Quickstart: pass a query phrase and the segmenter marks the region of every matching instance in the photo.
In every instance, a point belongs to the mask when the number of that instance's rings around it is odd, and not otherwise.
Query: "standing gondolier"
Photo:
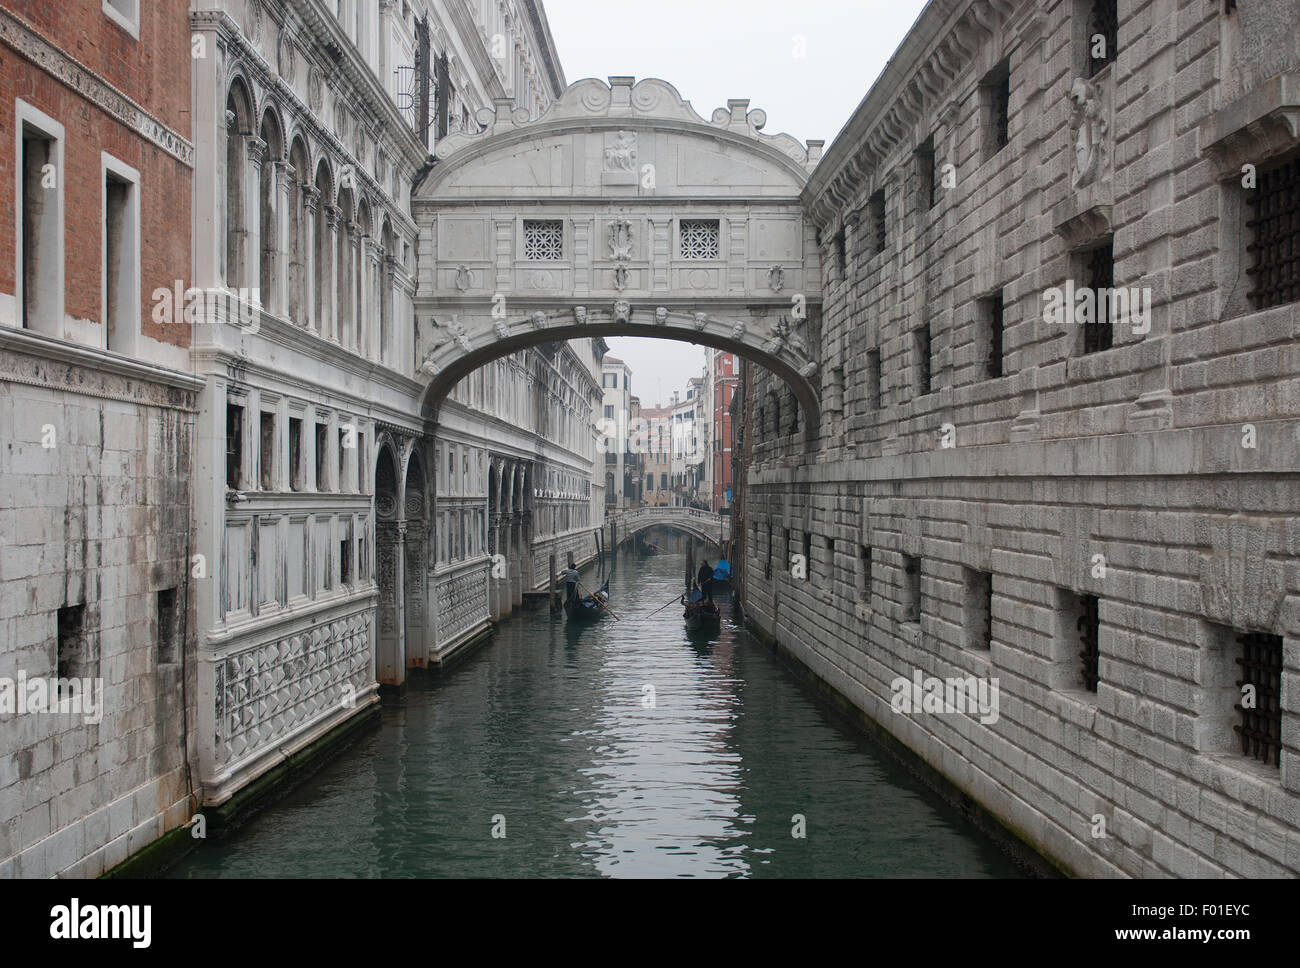
[[[702,594],[702,600],[712,602],[713,569],[706,558],[702,563],[696,577],[697,585]]]
[[[560,572],[560,577],[565,583],[565,603],[571,603],[576,599],[577,591],[577,586],[581,576],[579,572],[571,562],[567,567]]]

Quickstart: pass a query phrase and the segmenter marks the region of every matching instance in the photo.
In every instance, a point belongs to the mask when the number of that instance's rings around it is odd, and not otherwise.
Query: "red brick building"
[[[718,511],[730,505],[726,494],[733,489],[732,402],[739,384],[739,361],[735,354],[714,350],[710,351],[711,383],[713,393],[712,410],[712,430],[710,437],[713,447],[712,460],[713,508]]]

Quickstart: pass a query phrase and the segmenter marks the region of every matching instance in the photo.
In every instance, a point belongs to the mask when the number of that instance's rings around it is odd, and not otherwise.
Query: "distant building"
[[[708,367],[712,405],[710,476],[713,510],[721,510],[731,502],[727,495],[732,490],[734,478],[733,466],[732,403],[739,384],[739,362],[736,355],[711,348],[708,353]]]
[[[598,425],[601,433],[601,449],[604,455],[604,486],[606,507],[622,508],[636,505],[629,504],[627,472],[632,462],[630,458],[631,393],[630,388],[631,368],[621,359],[606,355],[602,363],[603,412]]]

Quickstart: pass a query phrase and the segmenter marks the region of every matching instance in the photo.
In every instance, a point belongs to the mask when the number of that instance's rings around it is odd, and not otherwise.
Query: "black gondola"
[[[702,600],[696,600],[686,601],[683,595],[685,624],[688,630],[696,630],[705,628],[720,627],[721,617],[720,611],[715,603]],[[698,590],[693,592],[691,596],[698,596]]]
[[[605,609],[595,601],[594,596],[579,597],[575,595],[573,599],[564,601],[564,609],[568,620],[584,622],[597,620],[607,613]],[[608,590],[609,582],[608,578],[595,594],[604,602],[608,602]]]

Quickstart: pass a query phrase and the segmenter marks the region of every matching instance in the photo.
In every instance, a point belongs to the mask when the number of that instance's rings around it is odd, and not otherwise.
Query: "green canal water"
[[[1015,877],[1021,870],[957,812],[826,708],[761,644],[736,624],[726,603],[721,632],[686,633],[679,605],[649,614],[681,591],[685,561],[679,553],[643,558],[623,552],[611,581],[611,606],[621,619],[575,628],[544,609],[524,612],[502,625],[494,639],[431,686],[384,705],[381,728],[370,733],[308,781],[223,840],[205,843],[169,871],[172,877]]]

